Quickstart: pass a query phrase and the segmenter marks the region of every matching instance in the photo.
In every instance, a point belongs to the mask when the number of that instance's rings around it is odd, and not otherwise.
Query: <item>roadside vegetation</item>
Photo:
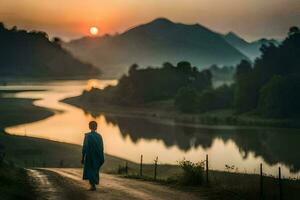
[[[36,199],[36,195],[34,189],[33,183],[28,176],[25,169],[19,168],[17,167],[12,163],[9,164],[3,161],[0,161],[0,199],[7,200],[20,200],[18,199],[27,200],[34,200]]]
[[[178,165],[167,165],[161,164],[157,166],[157,179],[154,178],[154,164],[147,164],[143,165],[143,173],[141,177],[139,165],[127,165],[127,170],[125,163],[116,170],[111,172],[118,174],[122,177],[154,182],[176,188],[180,190],[189,191],[209,199],[220,199],[225,200],[229,199],[233,200],[238,199],[243,199],[247,200],[260,199],[261,195],[261,191],[260,182],[261,178],[259,174],[248,172],[242,172],[238,170],[237,166],[235,166],[228,164],[224,166],[224,171],[209,170],[208,175],[208,183],[206,177],[205,161],[196,163],[186,160],[178,161]],[[274,176],[263,174],[263,195],[263,199],[270,199],[279,200],[280,195],[279,190],[279,181],[278,176]],[[300,192],[300,180],[295,178],[284,178],[281,180],[282,190],[282,195],[283,199],[295,200],[299,198]]]

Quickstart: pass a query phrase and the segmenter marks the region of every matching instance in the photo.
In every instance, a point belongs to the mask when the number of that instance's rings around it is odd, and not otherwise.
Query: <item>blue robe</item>
[[[89,180],[91,184],[99,184],[99,171],[104,162],[103,143],[103,141],[101,135],[94,131],[85,134],[84,142],[83,144],[82,155],[84,159],[84,164],[83,179],[85,180]]]

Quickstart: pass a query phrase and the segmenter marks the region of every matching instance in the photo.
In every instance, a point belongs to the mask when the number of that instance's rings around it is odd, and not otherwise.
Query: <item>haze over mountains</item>
[[[278,45],[279,43],[277,40],[273,39],[262,39],[251,42],[248,42],[233,32],[230,32],[225,35],[224,34],[224,39],[230,44],[240,51],[242,53],[247,56],[250,60],[254,60],[257,57],[261,55],[260,48],[263,44],[266,45],[270,44],[268,43],[274,43],[272,44]]]
[[[181,61],[188,61],[200,69],[207,68],[214,64],[223,65],[234,65],[238,63],[243,59],[253,60],[260,55],[259,49],[261,45],[271,42],[278,44],[277,40],[268,40],[264,39],[253,42],[248,42],[232,32],[224,35],[210,30],[198,24],[190,25],[176,23],[164,18],[159,18],[148,23],[137,26],[121,34],[115,35],[108,35],[100,37],[86,37],[68,42],[63,44],[60,40],[54,41],[50,41],[46,33],[40,32],[28,32],[24,30],[17,30],[16,28],[8,29],[0,22],[0,76],[43,77],[66,77],[93,76],[98,75],[100,70],[103,71],[104,77],[111,77],[116,78],[126,73],[132,64],[137,63],[142,67],[153,66],[160,66],[165,62],[170,62],[175,64]],[[91,63],[99,69],[97,69],[90,64],[86,63]]]
[[[82,60],[87,61],[102,69],[104,76],[109,77],[118,77],[127,72],[130,65],[136,63],[143,67],[152,66],[158,66],[167,61],[175,64],[183,60],[189,61],[200,69],[207,68],[212,64],[227,65],[235,65],[243,59],[251,59],[259,54],[259,43],[252,44],[245,41],[238,37],[232,37],[231,34],[225,35],[215,32],[199,24],[189,25],[180,23],[176,23],[164,18],[158,18],[148,23],[137,26],[121,34],[115,35],[108,35],[96,38],[86,37],[65,43],[64,47]]]
[[[112,36],[106,36],[95,38],[87,37],[72,41],[63,46],[71,51],[74,55],[85,61],[89,61],[95,65],[103,69],[104,75],[111,76],[119,76],[126,72],[129,66],[136,63],[143,67],[160,65],[166,61],[174,63],[184,60],[186,60],[199,67],[206,67],[212,64],[224,64],[229,65],[234,64],[247,57],[229,44],[221,35],[210,30],[198,24],[191,25],[187,25],[179,23],[175,23],[163,18],[159,18],[149,23],[137,26],[121,34]]]
[[[0,22],[0,78],[5,77],[36,78],[57,78],[94,77],[100,74],[100,71],[91,65],[80,61],[60,46],[60,42],[57,38],[55,41],[50,41],[46,33],[40,32],[28,32],[24,30],[17,30],[16,27],[8,29]]]

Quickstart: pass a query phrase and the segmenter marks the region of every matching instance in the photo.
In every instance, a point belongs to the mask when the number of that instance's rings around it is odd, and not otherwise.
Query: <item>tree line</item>
[[[271,43],[261,46],[262,55],[252,63],[247,60],[243,60],[236,66],[234,76],[234,82],[229,85],[225,84],[216,88],[212,87],[212,80],[213,76],[211,70],[215,73],[221,69],[216,66],[200,71],[188,62],[184,61],[180,62],[175,66],[170,63],[164,63],[162,67],[157,68],[149,67],[145,69],[141,69],[135,64],[131,66],[128,74],[121,77],[117,86],[110,86],[103,90],[99,90],[95,89],[88,92],[84,92],[83,96],[88,96],[90,100],[97,101],[98,98],[103,98],[115,103],[126,105],[129,104],[138,104],[169,99],[174,99],[174,103],[177,109],[183,112],[192,113],[198,113],[221,109],[232,109],[235,114],[251,113],[269,118],[290,118],[299,117],[300,111],[300,32],[298,27],[291,27],[285,40],[277,46]],[[232,73],[233,68],[223,68],[228,74]]]
[[[19,30],[17,27],[7,28],[0,21],[0,77],[56,77],[79,76],[95,76],[100,74],[99,70],[95,68],[90,64],[84,63],[75,58],[68,52],[61,47],[61,40],[58,38],[49,39],[48,35],[44,32]]]

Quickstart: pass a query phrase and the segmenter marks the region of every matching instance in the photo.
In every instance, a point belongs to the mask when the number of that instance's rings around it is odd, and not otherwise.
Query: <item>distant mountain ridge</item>
[[[194,65],[201,69],[206,68],[213,64],[226,65],[233,65],[238,63],[242,59],[249,59],[245,55],[227,42],[221,34],[212,31],[205,27],[198,24],[190,25],[176,23],[164,18],[159,18],[145,24],[140,25],[128,30],[121,34],[112,36],[106,36],[95,38],[91,38],[87,37],[65,43],[63,46],[82,60],[89,61],[103,70],[104,75],[117,77],[127,72],[129,66],[136,63],[143,67],[152,66],[158,66],[165,62],[169,62],[176,63],[185,60],[190,62]]]
[[[53,78],[87,77],[94,77],[100,74],[100,70],[95,68],[90,64],[84,63],[80,61],[60,46],[60,39],[55,39],[54,41],[50,41],[46,33],[40,32],[28,32],[24,30],[17,30],[16,28],[8,29],[0,22],[0,77],[12,77],[35,78]]]
[[[251,42],[248,42],[233,32],[229,32],[223,36],[226,41],[245,55],[250,59],[253,61],[253,60],[261,55],[260,48],[263,44],[268,45],[266,44],[272,43],[276,45],[278,45],[280,42],[274,39],[262,39]]]

